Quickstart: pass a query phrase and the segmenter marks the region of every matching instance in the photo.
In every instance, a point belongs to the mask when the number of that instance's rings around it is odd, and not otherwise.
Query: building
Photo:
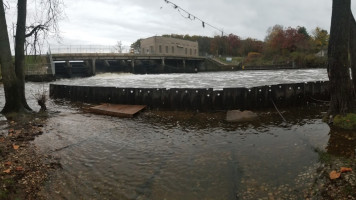
[[[167,37],[158,36],[154,36],[146,39],[142,39],[141,42],[141,54],[167,55],[186,56],[199,56],[199,52],[198,43],[196,40],[195,42],[191,41],[173,38]]]

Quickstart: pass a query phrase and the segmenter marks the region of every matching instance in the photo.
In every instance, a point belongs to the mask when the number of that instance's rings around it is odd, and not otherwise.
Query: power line
[[[178,10],[181,16],[187,19],[193,20],[197,20],[201,22],[202,23],[202,27],[205,28],[205,26],[208,26],[221,32],[222,36],[224,35],[224,31],[206,22],[192,14],[187,11],[181,7],[174,3],[168,0],[164,0],[167,4],[171,4],[172,5],[174,9]]]

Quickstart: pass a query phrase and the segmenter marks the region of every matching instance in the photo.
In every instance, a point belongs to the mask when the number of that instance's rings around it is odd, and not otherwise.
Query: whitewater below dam
[[[128,73],[106,73],[87,78],[69,79],[63,79],[55,82],[59,84],[75,85],[98,86],[108,86],[134,88],[211,88],[218,89],[236,87],[250,87],[288,83],[297,83],[317,81],[324,81],[328,80],[326,69],[301,69],[297,70],[277,70],[243,71],[221,72],[200,73],[184,74],[160,74],[154,75],[150,74],[142,75],[135,75]]]

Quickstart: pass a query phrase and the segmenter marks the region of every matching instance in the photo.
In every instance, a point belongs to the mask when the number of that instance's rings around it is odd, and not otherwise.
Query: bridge
[[[193,56],[160,55],[125,53],[124,54],[120,53],[61,53],[59,54],[49,54],[50,60],[54,69],[56,76],[65,76],[69,77],[74,76],[89,76],[94,75],[98,72],[120,72],[143,73],[173,73],[171,72],[190,73],[197,72],[201,64],[205,61],[205,57]]]

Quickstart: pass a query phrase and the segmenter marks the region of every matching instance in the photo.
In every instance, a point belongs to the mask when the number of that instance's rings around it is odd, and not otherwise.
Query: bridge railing
[[[50,52],[53,54],[75,53],[129,53],[130,49],[130,47],[128,46],[121,46],[121,48],[117,47],[119,46],[101,45],[54,45],[50,46]]]

